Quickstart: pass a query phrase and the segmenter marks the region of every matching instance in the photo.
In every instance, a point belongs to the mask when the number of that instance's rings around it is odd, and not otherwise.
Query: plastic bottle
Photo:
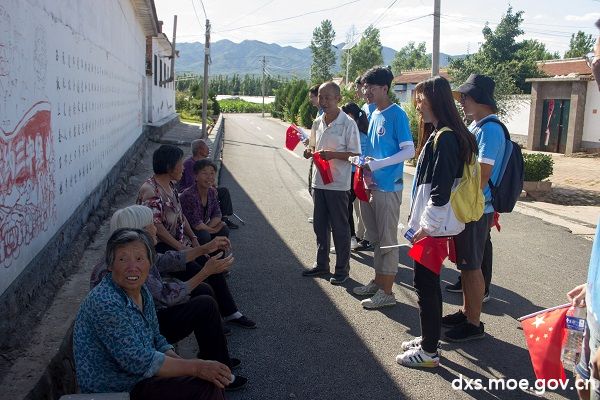
[[[566,331],[567,339],[561,353],[561,359],[563,366],[567,369],[573,370],[578,363],[581,355],[581,350],[586,320],[586,308],[582,307],[572,307],[568,311],[566,317]]]

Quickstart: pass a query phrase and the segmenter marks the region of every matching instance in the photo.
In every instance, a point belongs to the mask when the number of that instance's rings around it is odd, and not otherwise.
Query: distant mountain
[[[275,43],[270,44],[253,40],[246,40],[238,44],[228,40],[221,40],[210,44],[211,57],[210,76],[218,75],[249,74],[260,75],[262,71],[262,57],[266,56],[268,72],[273,76],[296,77],[305,78],[309,76],[312,59],[310,48],[299,49],[291,46],[281,46]],[[204,43],[195,42],[193,43],[177,43],[177,48],[179,52],[179,57],[176,61],[176,69],[178,73],[186,72],[203,73]],[[382,50],[385,66],[391,64],[397,50],[384,46]],[[334,71],[342,70],[339,65],[341,49],[345,43],[340,43],[334,47],[337,61]],[[440,67],[446,67],[448,55],[440,53]]]

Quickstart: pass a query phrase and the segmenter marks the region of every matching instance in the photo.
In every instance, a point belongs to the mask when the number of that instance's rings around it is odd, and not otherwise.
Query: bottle
[[[567,340],[561,351],[561,360],[565,369],[573,370],[578,363],[581,355],[581,350],[586,320],[586,308],[582,307],[575,307],[573,306],[569,308],[566,317],[566,330]]]

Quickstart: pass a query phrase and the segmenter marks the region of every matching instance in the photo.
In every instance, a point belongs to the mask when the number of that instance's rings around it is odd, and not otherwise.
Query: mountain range
[[[266,57],[266,70],[273,76],[308,78],[313,57],[310,48],[299,49],[291,46],[281,46],[274,43],[270,44],[254,40],[247,40],[237,43],[227,40],[219,40],[211,44],[210,51],[211,60],[210,69],[210,76],[221,75],[245,74],[258,75],[262,74],[262,57]],[[203,74],[204,44],[199,42],[192,43],[177,43],[176,47],[179,52],[179,56],[176,60],[176,69],[177,73],[190,72]],[[382,53],[385,65],[390,65],[396,53],[394,49],[383,46]],[[341,50],[345,43],[340,43],[334,47],[337,62],[334,71],[341,71],[339,64]],[[440,53],[440,67],[445,67],[448,63],[448,55]]]

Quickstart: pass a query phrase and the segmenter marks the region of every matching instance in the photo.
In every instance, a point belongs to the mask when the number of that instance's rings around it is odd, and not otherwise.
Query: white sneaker
[[[336,254],[335,249],[335,248],[333,245],[330,249],[330,254]]]
[[[382,289],[378,289],[374,296],[370,298],[361,301],[363,308],[370,309],[375,309],[384,307],[388,306],[392,306],[396,305],[396,300],[394,294],[386,294]]]
[[[484,297],[483,298],[482,303],[487,303],[491,298],[489,291],[488,291],[484,293]]]
[[[353,288],[353,293],[357,295],[364,296],[371,296],[375,294],[379,289],[379,286],[372,280],[366,285]]]
[[[439,354],[437,353],[433,355],[426,354],[420,346],[415,348],[410,349],[401,354],[396,357],[396,362],[401,365],[408,367],[425,368],[433,368],[439,366]]]
[[[307,219],[309,223],[313,223],[313,217],[308,217],[308,219]]]
[[[352,236],[351,239],[350,248],[351,250],[355,250],[359,245],[357,240],[355,236]]]
[[[405,341],[401,343],[401,350],[405,352],[411,349],[415,348],[420,347],[422,341],[422,337],[420,336],[416,337],[409,341]]]

